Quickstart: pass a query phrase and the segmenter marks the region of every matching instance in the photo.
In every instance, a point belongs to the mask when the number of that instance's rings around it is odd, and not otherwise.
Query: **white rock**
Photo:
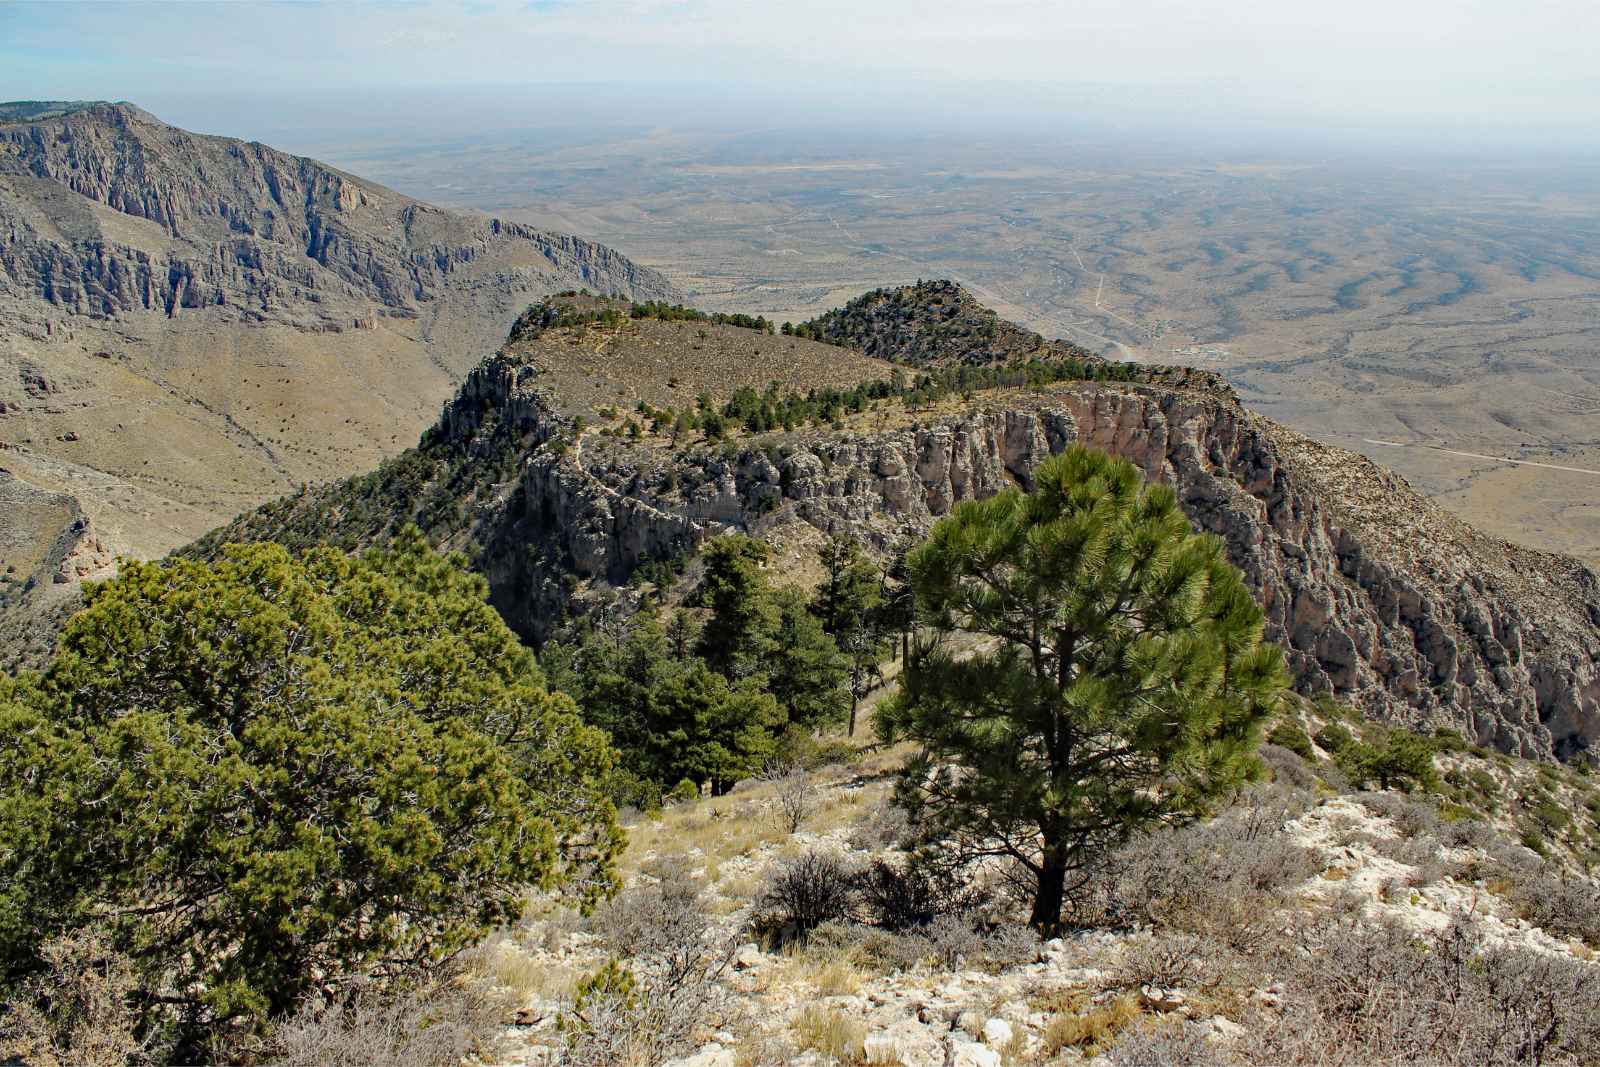
[[[992,1018],[983,1023],[982,1032],[984,1041],[991,1049],[1000,1050],[1010,1043],[1013,1037],[1013,1029],[1010,1023],[1001,1018]]]
[[[1143,985],[1140,990],[1140,1003],[1149,1010],[1160,1013],[1176,1011],[1184,1007],[1186,1003],[1186,996],[1181,990],[1169,989],[1148,985]]]
[[[945,1049],[938,1032],[931,1028],[921,1025],[914,1019],[905,1018],[899,1020],[885,1030],[879,1032],[879,1036],[892,1040],[896,1046],[900,1063],[907,1067],[942,1067],[945,1062]]]
[[[969,1040],[953,1039],[950,1045],[950,1054],[946,1061],[949,1067],[1001,1067],[1001,1058],[999,1053],[985,1046]]]
[[[1245,1027],[1221,1015],[1213,1017],[1201,1024],[1205,1029],[1206,1036],[1212,1038],[1220,1040],[1230,1040],[1245,1034]]]
[[[756,944],[748,943],[739,947],[735,954],[733,962],[736,969],[745,970],[760,966],[764,961],[764,955]]]
[[[674,1067],[734,1067],[737,1058],[734,1050],[712,1042],[689,1057],[674,1062]]]

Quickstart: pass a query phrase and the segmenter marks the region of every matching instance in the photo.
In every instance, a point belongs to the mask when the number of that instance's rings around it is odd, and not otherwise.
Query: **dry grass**
[[[533,958],[511,939],[502,939],[484,949],[474,968],[477,974],[492,985],[509,990],[524,999],[535,997],[548,1000],[564,999],[572,994],[579,978],[579,969],[569,965]]]
[[[855,965],[842,956],[838,956],[823,963],[807,976],[810,983],[820,996],[852,995],[860,990],[862,983],[862,975]]]
[[[866,1064],[865,1043],[867,1032],[864,1024],[837,1009],[808,1006],[796,1017],[792,1025],[797,1047],[802,1050],[814,1050],[840,1064],[857,1065]]]
[[[1036,1007],[1053,1015],[1047,1024],[1043,1039],[1043,1052],[1046,1057],[1053,1057],[1068,1049],[1076,1049],[1088,1057],[1096,1056],[1113,1045],[1117,1035],[1140,1017],[1141,1009],[1136,996],[1127,994],[1099,1005],[1092,1004],[1083,992],[1066,991],[1037,1001]]]

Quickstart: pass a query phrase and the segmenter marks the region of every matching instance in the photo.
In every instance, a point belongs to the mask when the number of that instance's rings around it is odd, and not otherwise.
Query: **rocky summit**
[[[1569,758],[1600,741],[1600,576],[1574,559],[1523,549],[1476,532],[1359,455],[1317,444],[1244,408],[1218,377],[1193,370],[1111,363],[1001,322],[956,285],[934,283],[873,293],[821,319],[772,334],[766,325],[572,295],[539,305],[521,318],[506,345],[475,368],[419,445],[369,475],[291,495],[239,518],[192,549],[205,554],[228,540],[267,538],[298,545],[327,540],[353,547],[384,540],[404,522],[417,521],[435,542],[466,551],[511,626],[533,640],[601,589],[620,588],[723,531],[744,530],[783,546],[813,544],[824,533],[852,533],[886,557],[911,543],[958,502],[1030,483],[1041,460],[1079,441],[1130,459],[1149,477],[1173,486],[1194,526],[1221,537],[1268,610],[1269,636],[1285,646],[1298,690],[1310,697],[1328,693],[1388,722],[1453,727],[1475,741],[1529,756]],[[729,412],[730,426],[685,433],[683,411]]]
[[[256,143],[186,132],[126,103],[21,102],[0,105],[0,467],[18,482],[76,499],[73,514],[55,529],[36,529],[31,555],[46,553],[62,534],[92,528],[101,545],[135,556],[159,555],[248,507],[298,486],[367,470],[415,439],[483,351],[493,347],[530,300],[571,286],[653,300],[677,295],[664,277],[599,244],[502,220],[444,211],[318,162]],[[17,541],[21,519],[0,513],[0,540]],[[0,596],[0,610],[17,599],[16,591]]]

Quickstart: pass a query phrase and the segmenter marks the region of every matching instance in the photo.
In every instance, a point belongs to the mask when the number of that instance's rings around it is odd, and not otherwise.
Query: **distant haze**
[[[1489,141],[1590,149],[1600,146],[1600,64],[1594,63],[1600,8],[1593,0],[1341,0],[1337,3],[1290,0],[1040,0],[811,0],[783,3],[742,0],[534,0],[530,3],[174,4],[0,4],[0,98],[129,98],[180,124],[250,135],[294,127],[295,116],[274,112],[284,99],[304,100],[304,127],[362,129],[406,114],[382,102],[393,90],[474,86],[534,94],[547,84],[610,86],[595,95],[631,105],[641,122],[683,121],[670,104],[712,105],[731,113],[744,101],[770,119],[835,116],[859,122],[903,114],[1008,125],[1070,118],[1109,125],[1154,123],[1390,138],[1426,132],[1453,146]],[[467,114],[481,130],[515,119],[492,107]]]

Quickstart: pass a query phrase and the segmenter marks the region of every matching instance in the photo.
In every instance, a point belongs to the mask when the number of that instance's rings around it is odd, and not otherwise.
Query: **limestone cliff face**
[[[528,454],[516,480],[503,486],[498,504],[481,505],[475,540],[497,604],[520,631],[537,637],[560,612],[576,576],[618,583],[640,562],[672,555],[729,528],[761,531],[797,518],[827,531],[849,531],[885,549],[925,531],[958,501],[1030,484],[1038,462],[1077,441],[1129,458],[1150,477],[1174,485],[1195,527],[1221,536],[1266,606],[1272,638],[1285,645],[1299,691],[1334,694],[1390,721],[1452,725],[1477,741],[1524,754],[1568,757],[1600,740],[1600,578],[1574,560],[1528,551],[1479,535],[1360,456],[1317,445],[1212,394],[1149,387],[1080,384],[997,402],[958,417],[872,434],[819,435],[770,444],[675,455],[587,435],[562,452],[544,446]],[[480,370],[436,431],[471,448],[487,409],[530,444],[561,432],[554,417],[545,415],[527,373],[501,366]]]
[[[351,327],[362,317],[344,304],[370,301],[386,314],[413,318],[419,305],[438,299],[459,276],[495,272],[537,277],[549,288],[568,285],[653,299],[676,295],[665,278],[600,245],[516,224],[446,212],[313,161],[254,143],[187,133],[128,105],[103,104],[0,125],[0,278],[14,295],[33,296],[69,313],[105,318],[141,311],[171,316],[206,307],[223,308],[239,318],[309,324],[321,319]]]

